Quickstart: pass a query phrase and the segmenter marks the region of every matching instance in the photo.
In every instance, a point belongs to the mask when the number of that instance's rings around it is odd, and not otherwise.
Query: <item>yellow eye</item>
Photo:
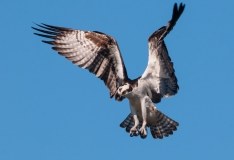
[[[125,90],[122,94],[124,95],[126,92]]]

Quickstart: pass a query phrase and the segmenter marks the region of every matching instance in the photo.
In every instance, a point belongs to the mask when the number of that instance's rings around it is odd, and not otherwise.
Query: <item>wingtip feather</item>
[[[35,35],[47,38],[49,38],[53,39],[57,36],[51,36],[37,33],[34,33]]]

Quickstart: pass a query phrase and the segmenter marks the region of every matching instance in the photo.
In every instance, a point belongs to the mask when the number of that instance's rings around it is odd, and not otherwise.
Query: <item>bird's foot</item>
[[[130,135],[131,137],[136,136],[140,135],[139,134],[139,132],[137,128],[135,127],[137,126],[135,126],[131,128],[130,131]]]
[[[139,130],[141,138],[143,138],[143,139],[147,137],[147,132],[145,128],[145,127],[142,126],[140,129],[140,132]]]

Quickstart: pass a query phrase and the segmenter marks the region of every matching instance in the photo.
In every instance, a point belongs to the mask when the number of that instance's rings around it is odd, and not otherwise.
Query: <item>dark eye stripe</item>
[[[134,89],[130,86],[128,87],[130,88],[126,91],[130,92]]]

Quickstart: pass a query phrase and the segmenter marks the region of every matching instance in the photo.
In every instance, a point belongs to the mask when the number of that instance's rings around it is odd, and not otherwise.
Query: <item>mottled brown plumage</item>
[[[102,80],[110,91],[110,97],[115,97],[116,100],[121,101],[125,98],[129,99],[131,112],[126,119],[119,125],[129,131],[131,136],[141,136],[141,138],[146,138],[147,134],[147,127],[149,127],[154,138],[161,138],[166,137],[173,133],[179,124],[162,113],[155,107],[153,103],[159,103],[163,97],[169,97],[174,95],[178,92],[179,88],[176,77],[174,67],[165,44],[164,39],[168,33],[172,30],[184,10],[185,6],[181,3],[179,7],[175,3],[173,10],[172,18],[167,25],[160,28],[151,35],[148,40],[149,58],[147,67],[143,74],[137,78],[133,80],[129,78],[116,40],[112,37],[104,33],[97,31],[90,32],[92,31],[77,30],[68,28],[53,26],[45,24],[35,24],[41,28],[31,27],[41,33],[36,33],[34,34],[47,38],[52,39],[52,41],[42,41],[53,46],[52,49],[56,50],[62,56],[69,60],[74,64],[80,67],[88,70]]]
[[[44,37],[53,39],[53,41],[42,41],[44,42],[53,45],[52,49],[56,50],[59,54],[63,56],[67,59],[72,61],[73,64],[77,65],[82,68],[88,69],[89,71],[93,73],[99,78],[103,80],[105,84],[110,90],[110,97],[114,96],[116,92],[118,87],[124,84],[128,79],[128,78],[124,63],[118,47],[118,45],[115,39],[107,35],[100,32],[94,32],[78,30],[75,30],[68,28],[53,26],[44,24],[40,25],[36,24],[40,27],[46,29],[44,30],[32,27],[34,29],[41,32],[45,33],[50,35],[34,33],[37,35]]]

